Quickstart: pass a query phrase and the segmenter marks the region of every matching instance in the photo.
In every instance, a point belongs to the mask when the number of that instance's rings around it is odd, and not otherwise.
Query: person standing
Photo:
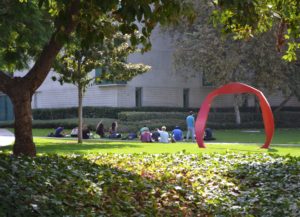
[[[192,142],[195,142],[195,121],[193,111],[190,111],[189,114],[189,116],[187,116],[186,121],[187,127],[187,131],[186,140],[190,140],[189,139],[191,133]]]

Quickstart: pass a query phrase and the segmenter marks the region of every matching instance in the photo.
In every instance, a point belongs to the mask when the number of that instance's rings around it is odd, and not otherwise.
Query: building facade
[[[135,54],[130,56],[128,61],[135,63],[143,63],[151,66],[153,68],[148,72],[137,76],[125,84],[91,84],[84,95],[83,102],[84,106],[133,107],[149,106],[178,107],[199,107],[208,93],[214,89],[213,87],[205,86],[203,80],[201,72],[197,72],[183,71],[179,72],[175,70],[172,55],[174,49],[171,38],[168,34],[161,32],[158,28],[155,29],[151,38],[152,44],[152,50],[143,54]],[[59,82],[52,81],[51,77],[56,74],[52,70],[44,82],[34,95],[32,99],[32,109],[43,108],[55,108],[76,107],[78,104],[77,90],[76,86],[69,84],[60,85]],[[216,98],[212,106],[217,107],[231,107],[233,103],[233,96],[229,95],[224,95]],[[4,95],[0,96],[0,106],[2,117],[11,118],[7,111],[11,108]],[[266,95],[272,107],[280,104],[284,98],[279,92],[275,95]],[[287,106],[300,106],[300,102],[295,98],[288,102]],[[249,106],[253,106],[255,102],[254,96],[247,101]],[[92,71],[91,76],[95,76],[96,71]],[[4,116],[3,108],[7,108]]]

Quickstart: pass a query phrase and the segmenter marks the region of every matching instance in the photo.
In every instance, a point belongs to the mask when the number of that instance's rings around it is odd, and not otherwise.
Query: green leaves
[[[297,56],[296,52],[299,48],[298,40],[300,35],[300,30],[299,26],[300,18],[300,2],[295,0],[281,1],[274,0],[252,1],[247,1],[235,0],[233,1],[215,1],[216,8],[213,14],[213,18],[216,23],[221,24],[225,33],[234,33],[238,39],[243,38],[248,38],[271,30],[275,28],[277,31],[277,46],[278,50],[284,49],[285,40],[283,40],[284,36],[288,44],[288,49],[283,57],[284,60],[289,61],[293,61],[297,60]],[[277,24],[285,23],[287,25],[283,28]],[[288,27],[290,31],[286,31]],[[297,47],[293,47],[296,43]]]
[[[182,153],[175,154],[155,154],[151,155],[137,154],[103,154],[95,156],[67,156],[47,155],[34,158],[13,158],[7,155],[0,154],[0,200],[0,213],[6,215],[13,212],[15,216],[100,216],[196,216],[200,215],[211,216],[299,216],[299,176],[300,170],[299,157],[282,157],[263,154],[240,154],[228,153],[224,155],[217,154],[189,155]]]

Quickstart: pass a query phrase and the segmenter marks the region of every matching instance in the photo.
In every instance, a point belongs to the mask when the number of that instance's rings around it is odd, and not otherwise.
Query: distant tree
[[[175,31],[176,43],[174,55],[174,62],[178,72],[191,70],[195,73],[202,73],[206,81],[216,86],[222,85],[230,82],[237,81],[246,83],[272,92],[280,90],[284,92],[288,98],[291,94],[293,87],[289,82],[291,70],[298,67],[294,64],[288,64],[281,60],[281,56],[275,49],[274,44],[275,40],[274,35],[274,31],[267,32],[253,39],[246,41],[236,40],[223,36],[219,28],[214,28],[211,21],[211,15],[215,7],[212,3],[203,0],[195,2],[195,9],[198,13],[194,23],[190,25],[183,24],[169,27],[171,31]],[[239,124],[241,122],[239,110],[239,106],[243,100],[239,99],[238,95],[234,95],[234,108],[236,115],[236,123]]]
[[[88,46],[91,41],[95,38],[104,38],[110,31],[111,24],[98,18],[102,16],[107,16],[117,20],[120,24],[120,31],[124,34],[128,34],[133,45],[138,43],[135,32],[140,31],[142,35],[140,41],[144,46],[144,50],[150,49],[150,43],[149,38],[153,29],[158,23],[165,24],[169,22],[174,22],[183,15],[192,18],[191,7],[179,0],[141,0],[137,1],[129,0],[103,0],[99,1],[81,0],[2,0],[0,5],[0,91],[8,95],[13,104],[15,120],[15,142],[13,148],[14,155],[27,155],[32,156],[36,155],[36,150],[32,135],[32,123],[31,100],[33,95],[43,82],[47,76],[57,55],[64,46],[69,40],[70,35],[74,32],[80,36],[82,46]],[[28,68],[28,72],[22,77],[17,77],[12,74],[17,70],[24,70]],[[136,26],[138,22],[141,26]]]
[[[87,46],[82,46],[75,33],[71,41],[65,46],[60,55],[57,56],[57,60],[54,68],[59,74],[58,80],[61,84],[65,83],[72,83],[77,86],[78,90],[78,143],[82,143],[82,131],[83,123],[82,102],[84,94],[91,82],[101,83],[103,81],[108,82],[106,81],[118,82],[127,81],[139,74],[148,71],[151,67],[141,64],[135,64],[127,63],[127,59],[128,55],[134,52],[138,52],[137,47],[130,44],[128,35],[118,32],[118,27],[115,22],[114,27],[115,31],[111,31],[111,35],[106,37],[103,39],[99,38],[95,38],[95,41]],[[101,70],[101,75],[95,76],[91,75],[91,71],[95,69]],[[52,79],[57,80],[56,76]],[[139,39],[138,35],[136,38]]]

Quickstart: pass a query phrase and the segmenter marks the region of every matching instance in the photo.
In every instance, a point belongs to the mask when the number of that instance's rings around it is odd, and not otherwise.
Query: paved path
[[[0,128],[0,146],[4,146],[11,145],[14,141],[15,139],[14,134],[7,130],[6,129]]]

